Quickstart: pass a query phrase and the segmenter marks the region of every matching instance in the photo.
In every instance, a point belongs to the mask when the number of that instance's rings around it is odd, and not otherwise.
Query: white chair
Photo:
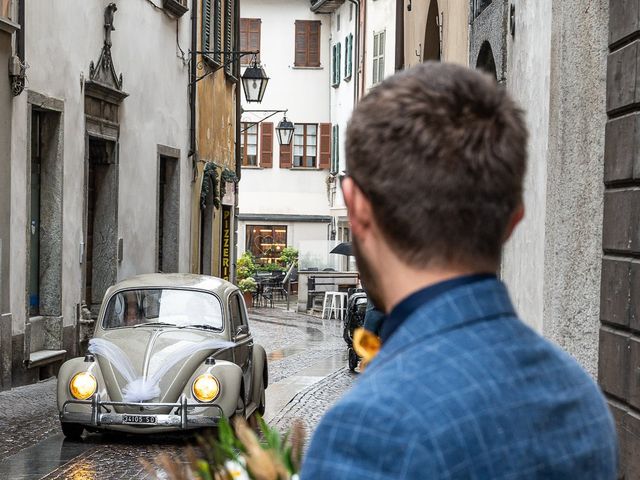
[[[335,292],[325,292],[325,295],[323,305],[322,318],[325,319],[325,318],[329,319],[333,318],[343,320],[346,309],[348,294],[346,293],[333,291]]]

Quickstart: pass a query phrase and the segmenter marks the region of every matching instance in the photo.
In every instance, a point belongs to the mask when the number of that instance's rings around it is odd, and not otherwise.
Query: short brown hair
[[[348,126],[346,148],[348,173],[372,203],[376,220],[402,259],[417,266],[444,262],[474,266],[498,263],[505,233],[510,217],[522,200],[523,179],[526,168],[527,132],[523,113],[503,88],[487,75],[464,67],[444,63],[428,62],[392,76],[373,89],[358,105]]]

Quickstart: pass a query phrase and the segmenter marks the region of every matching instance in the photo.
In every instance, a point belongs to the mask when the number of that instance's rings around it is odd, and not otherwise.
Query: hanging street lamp
[[[245,70],[241,78],[246,101],[250,103],[258,103],[262,101],[269,78],[262,67],[258,65],[256,58],[254,57],[253,63]]]
[[[276,129],[279,145],[290,145],[291,143],[294,132],[294,127],[293,123],[286,119],[286,112],[284,116],[277,126]]]

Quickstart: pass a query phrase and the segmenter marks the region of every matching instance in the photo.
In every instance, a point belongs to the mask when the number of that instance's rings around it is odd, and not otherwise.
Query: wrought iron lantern
[[[241,78],[246,99],[248,103],[256,102],[258,103],[262,101],[269,78],[262,67],[258,65],[257,61],[254,57],[253,63],[248,67],[246,69]]]
[[[290,145],[291,143],[294,132],[294,127],[293,123],[286,119],[286,113],[282,120],[277,124],[276,130],[278,141],[280,145]]]

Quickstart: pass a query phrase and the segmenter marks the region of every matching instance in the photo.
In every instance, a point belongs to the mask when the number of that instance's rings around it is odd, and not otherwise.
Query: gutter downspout
[[[354,85],[354,107],[358,103],[360,90],[360,70],[361,66],[360,55],[360,11],[361,11],[360,4],[360,0],[349,0],[356,8],[356,23],[355,32],[356,44],[355,55],[357,63],[355,74]]]
[[[239,210],[238,206],[239,184],[242,172],[241,171],[242,157],[240,147],[239,149],[241,134],[241,122],[242,108],[241,103],[242,85],[240,74],[241,69],[240,64],[240,59],[238,58],[234,65],[234,75],[237,80],[235,91],[235,112],[236,116],[235,133],[235,172],[238,181],[235,184],[234,206],[232,216],[233,216],[232,245],[230,260],[231,264],[230,280],[235,283],[236,279],[236,263],[238,248],[238,220]],[[234,6],[235,10],[234,15],[234,30],[239,34],[240,16],[240,6],[241,0],[236,0]],[[240,35],[234,35],[234,51],[240,51]]]
[[[20,25],[20,29],[17,33],[16,44],[16,53],[23,65],[27,64],[26,63],[25,33],[26,29],[25,20],[25,4],[26,0],[19,0],[18,5],[18,22]]]
[[[192,32],[191,39],[190,78],[189,96],[190,118],[190,148],[188,156],[193,157],[197,156],[196,137],[196,108],[197,86],[195,82],[197,73],[197,45],[197,16],[198,2],[194,0],[192,1],[191,28]],[[195,161],[198,158],[192,158],[195,167]]]

